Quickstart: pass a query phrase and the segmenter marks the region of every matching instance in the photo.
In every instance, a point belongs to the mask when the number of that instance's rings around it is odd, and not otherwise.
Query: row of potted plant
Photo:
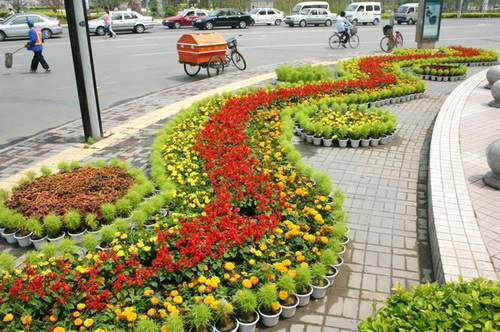
[[[325,66],[321,65],[279,65],[275,70],[277,77],[278,82],[299,83],[313,82],[322,81],[331,81],[333,78],[333,71],[329,68]]]
[[[10,244],[16,243],[22,247],[27,247],[33,244],[38,250],[44,242],[58,242],[67,234],[78,244],[85,232],[98,233],[103,224],[108,224],[119,217],[129,217],[132,212],[141,202],[144,198],[152,193],[153,185],[139,169],[131,168],[122,161],[117,159],[108,164],[101,161],[81,165],[75,162],[63,162],[58,165],[59,172],[53,174],[48,167],[42,167],[39,177],[35,172],[29,172],[12,191],[9,196],[7,192],[0,204],[0,229],[2,237]],[[159,206],[155,206],[153,210],[158,211]],[[141,213],[134,211],[134,217]]]
[[[429,65],[415,65],[411,68],[415,73],[424,79],[428,80],[441,81],[452,81],[461,80],[466,77],[467,67],[463,65],[433,64]]]

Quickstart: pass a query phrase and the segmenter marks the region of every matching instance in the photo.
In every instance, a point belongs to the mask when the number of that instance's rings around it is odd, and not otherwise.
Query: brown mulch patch
[[[125,171],[118,167],[108,165],[98,168],[81,167],[67,172],[62,172],[52,175],[40,177],[29,183],[14,189],[11,196],[6,205],[11,209],[18,211],[27,217],[42,218],[47,214],[63,215],[67,210],[76,209],[83,213],[92,212],[97,213],[101,204],[114,202],[125,195],[134,182],[132,177]]]

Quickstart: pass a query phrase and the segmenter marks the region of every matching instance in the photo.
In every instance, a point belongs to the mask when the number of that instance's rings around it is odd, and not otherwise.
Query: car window
[[[414,8],[412,7],[410,7],[408,11],[408,13],[413,13],[414,12]]]
[[[26,18],[24,15],[23,17],[19,17],[14,19],[11,24],[16,25],[22,24],[26,24]]]
[[[273,15],[276,13],[272,10],[269,10],[267,11],[268,15]]]
[[[261,10],[261,12],[260,10],[258,14],[261,15],[266,15],[266,10]]]
[[[129,13],[129,15],[130,15],[132,19],[138,19],[138,17],[136,13]]]
[[[357,7],[357,6],[356,4],[353,4],[349,5],[346,9],[346,11],[355,11]]]
[[[38,23],[43,22],[42,18],[41,18],[38,16],[31,16],[29,17],[34,23]]]
[[[121,20],[122,18],[122,13],[113,13],[112,15],[112,19],[115,20]]]
[[[309,13],[311,15],[317,15],[318,14],[316,9],[312,9]]]
[[[123,19],[128,20],[128,19],[132,19],[131,15],[128,13],[124,13],[123,15]]]
[[[375,7],[375,11],[380,11],[380,6],[379,5],[375,5],[374,9]]]
[[[357,10],[357,12],[364,12],[365,10],[364,6],[359,6]]]
[[[205,12],[199,11],[198,13],[197,11],[197,16],[205,16],[206,15]]]
[[[189,11],[187,12],[186,12],[185,16],[194,16],[195,14],[195,12],[193,11]]]
[[[308,14],[310,10],[311,9],[305,9],[301,11],[300,14],[303,15],[308,15]]]
[[[373,6],[371,5],[367,5],[366,7],[366,11],[373,11]]]

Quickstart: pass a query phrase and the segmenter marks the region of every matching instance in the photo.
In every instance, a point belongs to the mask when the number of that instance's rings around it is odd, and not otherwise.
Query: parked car
[[[418,19],[418,3],[410,3],[402,5],[395,11],[394,17],[394,19],[398,24],[402,24],[404,22],[405,22],[410,25],[411,24],[416,24],[416,23]]]
[[[43,33],[45,38],[50,38],[56,35],[62,34],[63,30],[60,24],[60,21],[43,15],[26,13],[28,14],[17,14],[11,15],[0,22],[0,41],[3,41],[9,38],[23,38],[27,39],[28,37],[29,28],[26,22],[28,18],[34,22],[35,26],[40,28]]]
[[[245,28],[253,23],[253,21],[250,14],[241,11],[237,9],[227,8],[222,8],[224,9],[219,9],[212,12],[208,15],[197,19],[193,21],[193,27],[195,28],[211,30],[215,27],[220,27]]]
[[[302,13],[301,12],[306,9],[316,8],[320,8],[328,10],[330,9],[329,4],[328,2],[322,1],[309,1],[307,2],[303,2],[297,3],[292,9],[291,15]]]
[[[172,28],[178,29],[182,27],[187,26],[191,27],[194,20],[204,16],[208,15],[209,11],[198,9],[185,9],[175,16],[166,17],[162,22],[163,25]]]
[[[122,31],[129,31],[137,33],[142,33],[154,27],[153,17],[149,16],[144,16],[134,11],[113,11],[112,14],[112,28],[115,32]],[[98,19],[88,21],[89,28],[89,32],[101,36],[105,35],[104,15]]]
[[[279,25],[283,22],[284,16],[282,12],[276,9],[272,8],[255,8],[250,11],[250,14],[253,20],[256,25],[260,24],[275,25]]]
[[[368,24],[366,23],[371,23],[376,26],[381,20],[381,2],[356,2],[351,4],[345,10],[346,14],[346,18],[350,21],[355,25],[359,23]]]
[[[337,15],[333,13],[326,9],[318,8],[313,8],[309,9],[305,9],[298,14],[291,15],[286,17],[284,21],[287,24],[292,27],[297,25],[301,27],[305,27],[309,25],[316,25],[314,26],[324,25],[328,27],[331,26],[336,19]]]

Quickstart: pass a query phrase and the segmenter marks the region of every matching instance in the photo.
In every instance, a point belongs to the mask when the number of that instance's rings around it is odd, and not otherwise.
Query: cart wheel
[[[231,54],[231,59],[234,65],[240,70],[245,70],[246,68],[246,62],[243,56],[237,51],[235,51],[235,52]]]
[[[184,66],[184,70],[187,75],[191,77],[193,77],[197,75],[201,69],[201,66],[197,65],[187,64],[185,62]]]
[[[207,65],[207,73],[209,77],[215,76],[220,74],[223,72],[224,68],[224,63],[222,59],[218,56],[213,56],[210,60]]]

